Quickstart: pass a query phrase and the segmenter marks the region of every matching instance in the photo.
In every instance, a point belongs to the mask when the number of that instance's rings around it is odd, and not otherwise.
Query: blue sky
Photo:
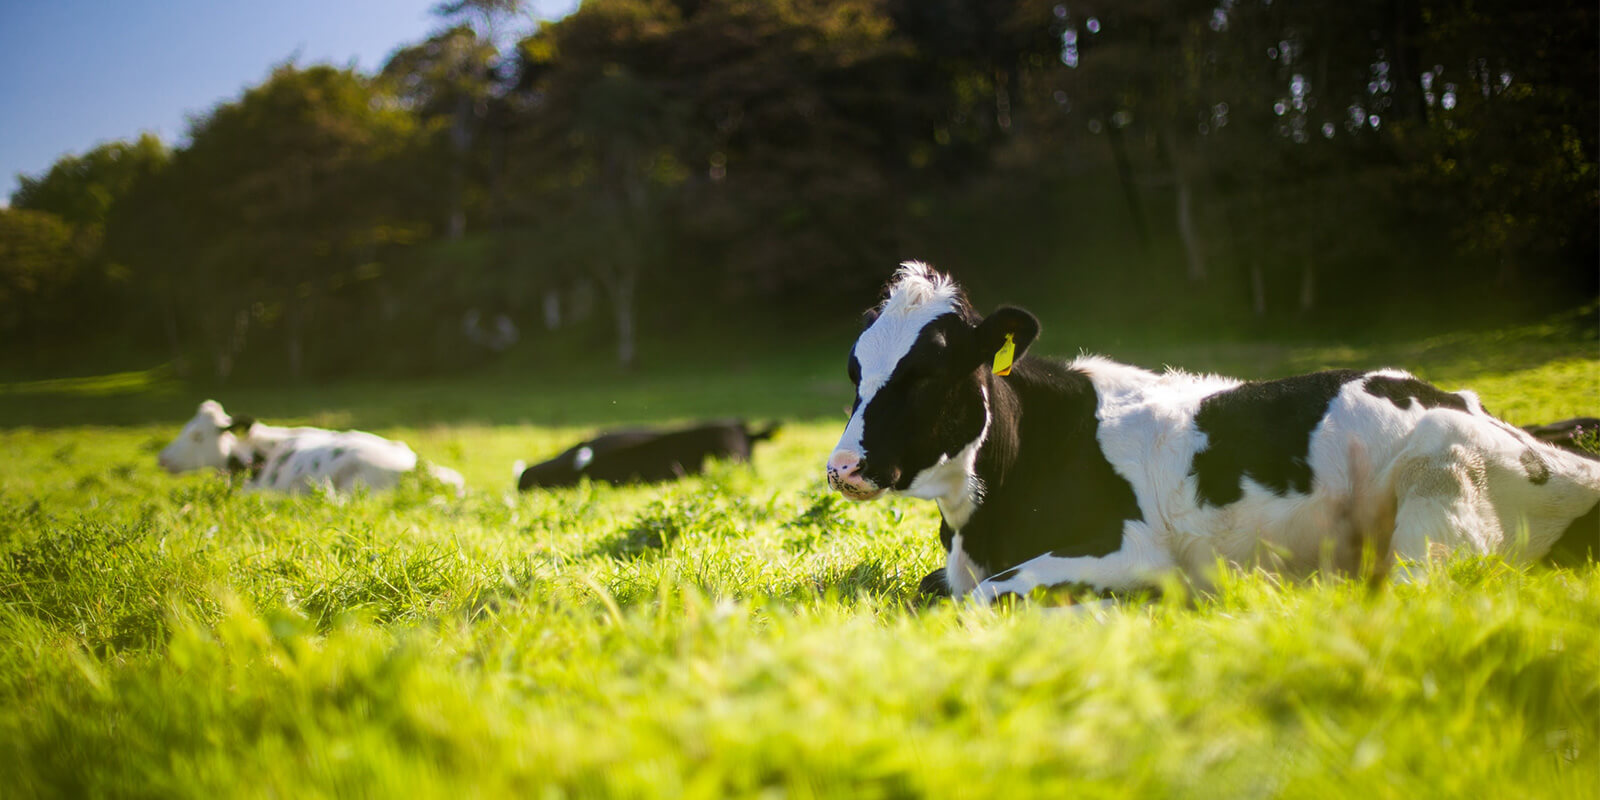
[[[142,131],[153,132],[170,145],[183,141],[191,115],[201,115],[264,79],[272,67],[295,56],[298,63],[354,64],[371,72],[396,48],[422,39],[441,23],[428,12],[436,0],[103,0],[0,0],[0,206],[17,187],[16,173],[39,175],[64,154],[80,153],[108,140],[135,138]],[[553,17],[569,12],[577,0],[535,0],[528,5],[540,16]]]

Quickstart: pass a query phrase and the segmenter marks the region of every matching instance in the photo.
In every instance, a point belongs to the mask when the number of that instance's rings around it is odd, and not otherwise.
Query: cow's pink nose
[[[833,453],[827,465],[827,478],[829,486],[853,500],[869,500],[883,493],[883,489],[879,488],[862,474],[863,460],[859,454],[846,450],[840,450]]]
[[[831,480],[841,480],[855,477],[860,470],[861,456],[857,453],[847,450],[836,450],[831,456],[827,465],[827,471]]]

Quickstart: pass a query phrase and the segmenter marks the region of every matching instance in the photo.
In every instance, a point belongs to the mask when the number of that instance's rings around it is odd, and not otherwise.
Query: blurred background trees
[[[1443,316],[1524,313],[1585,302],[1598,293],[1600,15],[1593,6],[1538,0],[1336,2],[1332,0],[591,0],[560,21],[533,22],[517,0],[462,0],[441,5],[438,32],[395,52],[377,75],[290,63],[194,123],[187,141],[172,149],[148,136],[63,159],[42,176],[25,178],[0,217],[0,335],[27,343],[130,342],[203,374],[318,375],[458,369],[518,346],[526,352],[578,343],[630,367],[643,339],[850,315],[900,259],[923,258],[954,270],[985,297],[1071,306],[1071,323],[1167,332],[1335,330]]]

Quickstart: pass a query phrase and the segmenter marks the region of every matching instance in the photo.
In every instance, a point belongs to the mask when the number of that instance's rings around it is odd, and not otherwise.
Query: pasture
[[[208,390],[180,385],[160,372],[0,387],[0,796],[1043,797],[1590,797],[1600,774],[1600,569],[1514,568],[1494,560],[1452,560],[1411,584],[1379,587],[1333,578],[1286,586],[1265,575],[1231,574],[1213,595],[1136,600],[1080,616],[1050,608],[1064,597],[984,609],[919,600],[916,582],[942,560],[933,504],[904,500],[850,506],[825,490],[820,468],[842,427],[844,335],[781,358],[674,364],[625,379],[579,368],[537,378],[512,371],[454,381]],[[1474,387],[1492,411],[1519,425],[1600,413],[1600,364],[1591,309],[1534,326],[1360,346],[1190,347],[1108,353],[1134,362],[1266,377],[1325,366],[1404,366],[1448,389]],[[214,474],[164,475],[154,459],[204,393],[264,420],[371,428],[466,476],[465,499],[415,478],[390,495],[288,498],[239,492]],[[598,485],[516,495],[510,463],[541,458],[603,425],[733,415],[786,422],[776,441],[758,446],[753,466],[722,465],[678,484],[616,488]],[[1069,356],[1075,343],[1048,333],[1041,350]]]

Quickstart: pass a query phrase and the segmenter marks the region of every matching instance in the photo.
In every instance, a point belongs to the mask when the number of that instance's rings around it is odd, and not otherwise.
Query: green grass
[[[700,365],[624,378],[603,373],[324,387],[315,393],[270,387],[219,393],[226,404],[267,418],[374,427],[467,476],[470,493],[460,501],[417,479],[386,496],[284,498],[242,493],[212,475],[165,476],[153,458],[200,398],[167,376],[37,385],[0,394],[0,590],[0,796],[1041,797],[1592,797],[1600,772],[1600,569],[1514,568],[1489,558],[1440,564],[1417,583],[1376,589],[1339,579],[1286,585],[1260,574],[1229,575],[1213,595],[1126,604],[1082,617],[1034,604],[979,609],[917,599],[916,581],[941,561],[932,504],[903,501],[851,506],[823,491],[817,467],[837,436],[847,392],[835,354],[819,350],[718,371]],[[1136,360],[1265,376],[1324,365],[1403,364],[1451,388],[1476,387],[1489,407],[1520,424],[1600,412],[1599,361],[1589,339],[1560,326],[1374,347],[1187,348]],[[511,493],[510,461],[546,455],[601,424],[735,414],[789,420],[776,442],[760,446],[754,466],[720,465],[706,476],[664,486]]]

